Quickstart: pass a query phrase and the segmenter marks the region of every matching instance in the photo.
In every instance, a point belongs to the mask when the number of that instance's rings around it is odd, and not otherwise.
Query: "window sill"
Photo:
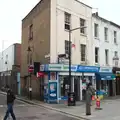
[[[67,32],[69,32],[69,30],[67,29],[63,29]]]
[[[109,64],[105,64],[107,66],[111,66]]]
[[[80,64],[82,64],[86,65],[88,63],[85,61],[81,61]]]
[[[118,45],[118,43],[113,43],[116,45]]]
[[[109,43],[109,41],[107,40],[104,41],[107,43]]]
[[[87,34],[80,33],[81,36],[87,37]]]
[[[95,63],[95,66],[100,66],[99,63]]]
[[[94,37],[94,39],[99,40],[101,40],[97,37]]]

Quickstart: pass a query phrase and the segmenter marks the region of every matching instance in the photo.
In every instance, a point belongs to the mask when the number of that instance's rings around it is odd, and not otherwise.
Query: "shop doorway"
[[[113,96],[113,84],[111,79],[110,81],[109,79],[108,84],[109,92],[108,90],[109,96]]]
[[[74,91],[76,95],[76,101],[80,101],[80,77],[76,76],[75,78],[74,76]]]

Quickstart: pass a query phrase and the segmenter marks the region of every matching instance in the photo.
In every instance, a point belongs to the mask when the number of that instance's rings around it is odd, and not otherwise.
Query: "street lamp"
[[[79,29],[86,28],[88,27],[84,26],[81,26],[83,27],[79,27],[72,29],[69,30],[69,55],[68,53],[69,61],[69,91],[73,91],[71,89],[71,32]]]
[[[114,68],[118,67],[119,58],[116,54],[113,58],[114,67],[116,67]],[[117,85],[116,81],[117,82],[115,77],[114,85],[115,97],[116,95],[116,83]],[[116,70],[115,73],[116,75]]]
[[[31,79],[31,72],[29,72],[29,95],[30,101],[32,98],[32,92]],[[28,50],[27,48],[29,58],[27,59],[29,59],[28,62],[29,60],[28,65],[28,69],[30,69],[31,63],[31,57],[30,53],[32,52],[31,47],[29,45]]]

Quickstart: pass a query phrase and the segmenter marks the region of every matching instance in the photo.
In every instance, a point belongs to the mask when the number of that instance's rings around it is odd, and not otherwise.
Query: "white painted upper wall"
[[[86,31],[86,35],[81,35],[79,29],[71,33],[71,39],[73,44],[75,44],[75,48],[72,49],[72,64],[81,64],[81,60],[80,55],[81,57],[80,48],[80,44],[85,44],[87,47],[87,56],[86,54],[87,60],[87,64],[92,65],[93,65],[93,57],[91,57],[93,53],[92,33],[92,21],[91,14],[92,16],[92,11],[91,7],[85,5],[81,3],[76,1],[77,0],[54,0],[54,2],[51,1],[51,54],[51,61],[52,63],[56,63],[57,62],[57,58],[58,54],[64,54],[65,52],[65,40],[69,40],[69,36],[68,31],[65,30],[64,25],[64,13],[67,12],[70,14],[71,14],[71,29],[73,29],[79,27],[80,27],[80,18],[82,18],[86,20],[86,27],[87,25]]]
[[[99,47],[99,65],[102,66],[106,66],[105,61],[105,49],[108,49],[109,51],[109,66],[112,66],[110,67],[114,66],[113,58],[114,56],[114,52],[116,51],[118,52],[118,56],[120,59],[120,29],[112,25],[108,22],[104,22],[104,21],[99,19],[95,17],[92,17],[92,21],[93,21],[92,25],[93,31],[94,45],[93,49],[94,53],[94,66],[95,64],[95,47]],[[99,26],[99,37],[96,39],[94,36],[94,23],[97,23]],[[108,29],[108,42],[105,42],[104,33],[104,27],[107,27]],[[117,46],[114,42],[114,31],[117,31]],[[120,66],[120,61],[119,64]]]
[[[6,49],[1,53],[0,54],[0,72],[10,70],[12,70],[12,65],[14,65],[14,55],[15,53],[14,52],[15,48],[14,50],[14,45],[12,45]],[[7,62],[7,64],[4,63]],[[7,56],[8,56],[8,57],[7,58]],[[2,60],[2,58],[3,58],[3,59]]]

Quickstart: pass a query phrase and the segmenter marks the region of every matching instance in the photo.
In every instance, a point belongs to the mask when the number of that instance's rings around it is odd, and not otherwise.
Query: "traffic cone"
[[[94,109],[98,110],[102,110],[102,108],[100,106],[100,99],[97,95],[96,102],[96,108]]]

